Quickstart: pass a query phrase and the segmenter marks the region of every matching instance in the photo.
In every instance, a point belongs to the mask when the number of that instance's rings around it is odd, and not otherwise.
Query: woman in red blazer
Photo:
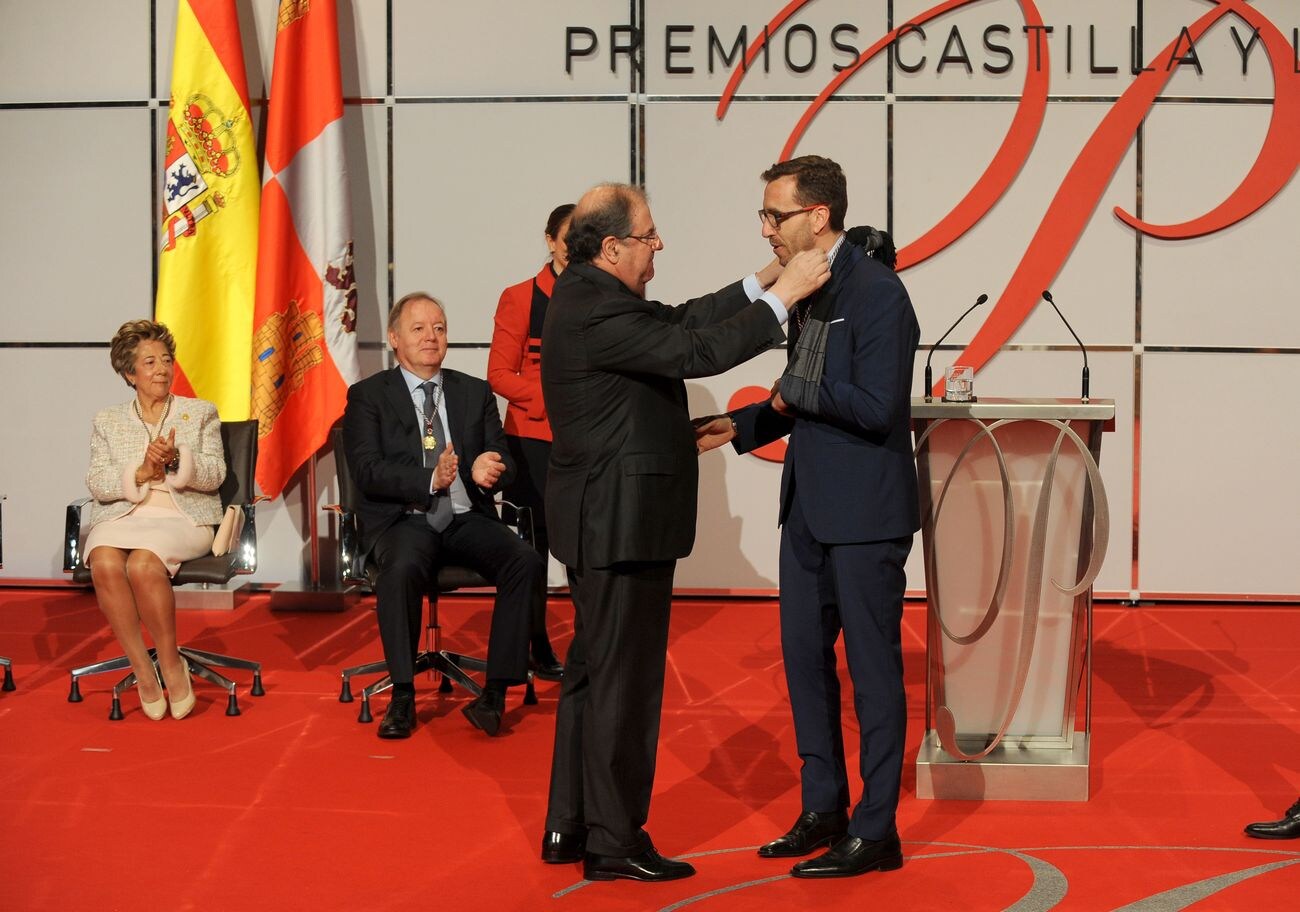
[[[535,546],[544,558],[548,555],[544,493],[552,436],[543,400],[540,377],[542,327],[554,282],[568,264],[565,238],[574,204],[564,204],[552,210],[543,233],[551,257],[535,276],[505,289],[500,296],[486,374],[492,390],[508,402],[504,424],[508,449],[518,469],[514,480],[503,491],[510,502],[531,508],[534,520]],[[558,679],[561,667],[550,644],[544,617],[534,619],[532,653],[538,677]]]

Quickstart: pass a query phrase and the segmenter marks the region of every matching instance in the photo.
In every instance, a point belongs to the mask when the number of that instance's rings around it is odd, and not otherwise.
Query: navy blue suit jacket
[[[911,535],[920,527],[916,476],[910,433],[910,401],[913,363],[919,341],[919,326],[906,289],[893,271],[865,253],[861,248],[845,242],[833,262],[831,279],[820,293],[832,296],[824,370],[819,389],[819,415],[799,414],[793,418],[781,416],[767,403],[756,404],[732,414],[739,432],[733,446],[742,453],[790,434],[781,483],[779,523],[785,523],[794,489],[798,490],[810,530],[818,541],[828,544],[879,541]],[[793,316],[789,325],[789,352],[794,351],[798,330]]]

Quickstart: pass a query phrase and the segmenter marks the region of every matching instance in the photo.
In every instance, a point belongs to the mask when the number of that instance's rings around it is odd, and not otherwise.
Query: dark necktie
[[[439,415],[438,402],[435,393],[438,387],[433,381],[426,381],[420,385],[424,393],[422,439],[424,466],[436,469],[440,456],[446,450],[446,437]],[[432,503],[426,514],[427,521],[434,530],[440,532],[444,531],[452,520],[454,513],[449,488],[440,491],[432,497]]]

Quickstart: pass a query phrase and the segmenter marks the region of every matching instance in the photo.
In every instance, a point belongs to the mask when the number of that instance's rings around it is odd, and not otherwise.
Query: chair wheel
[[[225,713],[226,716],[237,716],[241,715],[241,711],[238,705],[237,696],[234,691],[230,691],[227,706]]]
[[[350,684],[350,678],[344,677],[342,680],[342,685],[340,694],[338,700],[341,703],[352,703],[354,700]]]
[[[453,690],[452,680],[447,676],[443,675],[438,687],[438,692],[444,694],[451,693]]]
[[[124,718],[119,697],[114,695],[108,719],[112,721],[119,721]]]
[[[68,698],[68,702],[75,703],[83,702],[83,697],[80,691],[78,678],[72,678],[70,692]]]
[[[368,696],[363,693],[362,704],[358,717],[358,723],[369,723],[373,722]]]
[[[252,696],[258,697],[266,695],[263,686],[260,671],[254,673],[252,686],[250,692]]]
[[[526,688],[523,703],[530,706],[539,704],[533,680],[532,681],[531,675],[526,684]]]
[[[7,665],[5,669],[3,685],[0,688],[4,691],[14,691],[16,688],[11,668]]]

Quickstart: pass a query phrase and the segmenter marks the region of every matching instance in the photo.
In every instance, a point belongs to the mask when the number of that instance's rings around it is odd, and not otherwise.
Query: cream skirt
[[[177,509],[169,491],[154,489],[147,498],[130,512],[120,517],[98,523],[91,528],[84,545],[84,552],[91,556],[95,547],[106,546],[129,550],[142,549],[154,553],[164,564],[169,574],[174,576],[181,563],[210,553],[214,536],[213,527],[205,525],[196,526]]]

